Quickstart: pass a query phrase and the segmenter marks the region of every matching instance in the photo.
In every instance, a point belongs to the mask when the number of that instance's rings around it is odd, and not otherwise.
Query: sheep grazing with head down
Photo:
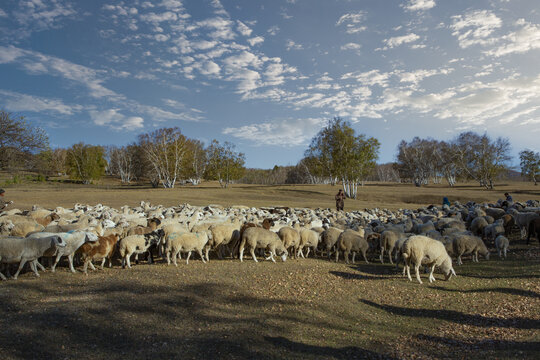
[[[421,285],[422,283],[420,278],[419,269],[421,265],[425,265],[431,267],[429,278],[430,283],[436,280],[433,274],[435,267],[437,267],[445,274],[445,280],[449,280],[452,275],[457,276],[452,266],[452,261],[444,246],[440,241],[429,238],[425,236],[417,235],[407,239],[403,245],[403,251],[402,255],[405,260],[405,266],[404,270],[407,274],[409,280],[412,281],[410,273],[410,266],[413,265],[415,269],[416,278]]]
[[[456,257],[457,255],[457,262],[459,266],[463,264],[461,257],[466,254],[473,253],[473,262],[478,262],[478,252],[487,260],[489,260],[489,251],[486,246],[484,242],[478,237],[466,234],[462,234],[455,237],[453,241],[453,252]]]
[[[321,235],[321,242],[323,249],[323,251],[326,250],[329,261],[331,256],[332,251],[335,247],[339,237],[339,235],[344,231],[342,230],[334,227],[330,227],[324,231]]]
[[[298,253],[300,246],[300,236],[299,232],[295,229],[291,227],[285,227],[279,228],[278,234],[283,243],[284,246],[287,250],[292,249],[292,253],[296,259],[298,257]]]
[[[130,258],[133,254],[139,254],[144,253],[153,245],[158,245],[161,238],[160,233],[156,232],[153,232],[148,234],[142,235],[131,235],[124,238],[119,241],[118,245],[118,249],[120,256],[122,260],[122,266],[124,269],[126,265],[131,269]]]
[[[498,252],[499,257],[502,258],[501,254],[503,254],[505,259],[506,259],[507,254],[507,250],[509,246],[509,242],[508,238],[503,235],[499,235],[495,240],[495,244]]]

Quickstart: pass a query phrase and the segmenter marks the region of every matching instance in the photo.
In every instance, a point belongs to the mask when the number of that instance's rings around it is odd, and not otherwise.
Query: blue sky
[[[267,168],[298,163],[311,138],[335,115],[350,121],[357,132],[378,138],[381,143],[380,162],[393,161],[399,140],[420,136],[447,140],[466,130],[511,138],[514,156],[525,147],[539,152],[540,122],[540,20],[538,0],[190,0],[136,1],[0,0],[0,108],[24,117],[46,130],[53,146],[67,147],[78,142],[122,145],[135,141],[138,134],[162,127],[178,126],[186,136],[208,142],[214,139],[236,143],[238,150],[245,153],[248,167]]]

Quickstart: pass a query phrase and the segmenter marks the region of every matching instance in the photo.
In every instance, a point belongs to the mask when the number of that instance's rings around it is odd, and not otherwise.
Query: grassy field
[[[71,184],[53,182],[37,183],[28,182],[14,185],[1,185],[6,191],[6,200],[13,200],[15,208],[30,209],[34,203],[51,209],[57,206],[72,207],[75,203],[92,204],[100,203],[118,208],[123,205],[136,206],[142,200],[166,206],[178,205],[184,203],[202,206],[213,204],[219,204],[224,206],[243,205],[259,207],[264,206],[279,206],[321,208],[335,208],[334,196],[340,187],[327,185],[278,185],[272,186],[250,185],[233,185],[223,190],[216,182],[204,183],[199,186],[180,186],[173,189],[152,188],[147,185],[131,185],[123,186],[113,179],[104,179],[100,184],[94,185]],[[349,199],[345,200],[345,210],[355,210],[367,208],[384,208],[391,209],[408,208],[412,209],[431,204],[441,204],[445,195],[452,201],[458,200],[464,204],[468,201],[485,202],[495,202],[503,197],[505,192],[511,193],[516,201],[525,201],[531,199],[540,199],[540,187],[526,182],[508,182],[497,184],[494,190],[485,190],[474,183],[460,184],[453,188],[443,185],[432,185],[418,188],[410,184],[380,183],[368,183],[363,187],[359,188],[357,200]]]
[[[84,274],[71,274],[64,265],[56,273],[44,272],[39,280],[30,273],[23,273],[19,279],[0,283],[0,355],[2,359],[42,358],[149,358],[306,359],[329,358],[337,359],[390,358],[424,359],[433,358],[540,358],[540,250],[538,242],[526,246],[515,232],[512,236],[509,258],[501,261],[493,252],[491,260],[473,264],[468,257],[463,266],[456,266],[457,277],[447,282],[437,273],[437,282],[420,284],[407,281],[392,265],[378,263],[349,265],[321,259],[290,260],[279,263],[213,259],[206,265],[197,258],[188,265],[183,262],[176,268],[160,261],[153,265],[142,263],[124,271],[117,261],[112,268]],[[3,186],[19,208],[27,208],[34,204],[50,207],[71,206],[76,202],[117,206],[148,200],[155,204],[173,205],[181,203],[264,206],[279,205],[298,207],[333,207],[333,196],[338,188],[327,186],[236,186],[222,190],[214,184],[168,190],[121,186],[105,183],[88,187],[72,184],[30,184]],[[495,191],[484,191],[470,184],[451,189],[435,186],[420,189],[409,185],[369,184],[360,191],[360,200],[346,200],[346,209],[416,207],[439,202],[445,194],[452,200],[496,201],[507,190],[518,200],[540,199],[538,187],[522,183],[499,184]]]

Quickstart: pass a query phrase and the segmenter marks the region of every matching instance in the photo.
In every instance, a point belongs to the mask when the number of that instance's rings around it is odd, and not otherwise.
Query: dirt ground
[[[462,266],[454,265],[458,276],[445,282],[439,273],[434,284],[427,283],[427,275],[423,273],[424,285],[408,281],[392,264],[381,264],[371,255],[371,263],[346,264],[315,258],[273,263],[269,261],[253,262],[249,256],[246,261],[213,259],[206,265],[197,257],[188,264],[181,260],[177,268],[160,260],[152,265],[142,262],[131,269],[122,269],[117,259],[112,267],[85,274],[69,272],[65,260],[55,273],[44,271],[38,279],[29,271],[17,279],[0,282],[0,358],[5,359],[121,359],[175,358],[276,359],[349,359],[540,358],[540,247],[537,241],[527,246],[514,232],[508,259],[501,261],[492,249],[491,259],[473,263],[466,257]],[[132,187],[124,189],[105,184],[91,186],[31,184],[6,187],[6,198],[15,200],[17,207],[25,209],[36,203],[46,207],[71,206],[76,202],[117,206],[148,200],[155,204],[171,205],[186,202],[197,205],[222,204],[334,207],[332,197],[338,188],[327,186],[234,186],[230,189],[220,189],[213,184],[169,190]],[[540,199],[538,189],[520,184],[499,185],[494,192],[467,185],[454,189],[435,187],[418,189],[409,185],[387,186],[383,184],[370,184],[360,191],[360,200],[346,200],[346,208],[413,208],[442,199],[444,193],[452,200],[494,201],[508,190],[517,200]]]

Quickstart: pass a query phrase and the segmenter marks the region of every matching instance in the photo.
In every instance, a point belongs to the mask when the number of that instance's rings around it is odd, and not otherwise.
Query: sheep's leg
[[[16,280],[20,272],[26,263],[28,261],[25,259],[21,259],[18,269],[13,277],[13,279],[15,279]]]
[[[54,262],[51,267],[51,271],[54,272],[55,272],[55,269],[57,265],[61,258],[62,254],[58,253],[56,257]]]
[[[269,251],[270,251],[270,255],[266,258],[264,259],[267,260],[271,260],[275,263],[276,262],[274,258],[275,252],[275,248],[270,248]]]
[[[393,264],[392,258],[392,254],[394,250],[394,248],[391,248],[388,253],[390,264]]]
[[[201,249],[197,249],[198,252],[204,264],[205,262],[206,264],[206,261],[204,257]]]
[[[503,250],[504,255],[504,259],[506,259],[507,253],[507,249],[506,246]]]
[[[39,270],[46,271],[46,268],[42,265],[41,264],[37,259],[35,262],[35,264],[41,269]]]
[[[131,254],[127,254],[129,255],[126,255],[125,260],[126,258],[127,267],[130,268],[131,268],[130,260]],[[137,257],[137,253],[135,257],[136,259]]]
[[[344,255],[346,263],[349,264],[349,252],[348,250],[344,252]]]
[[[379,258],[381,263],[384,263],[384,247],[381,247],[381,250]]]
[[[250,252],[254,261],[257,262],[259,261],[256,259],[255,250],[256,249],[252,248],[251,247]]]
[[[409,280],[410,281],[412,281],[412,278],[410,272],[410,265],[408,262],[405,268],[406,268],[406,273]]]
[[[170,265],[171,261],[170,252],[171,254],[172,249],[167,249],[166,253],[167,265]],[[173,257],[176,258],[176,257],[177,256]]]
[[[502,258],[502,254],[501,249],[497,249],[499,258]]]
[[[37,265],[36,267],[37,260],[35,260],[30,263],[30,266],[32,270],[38,278],[39,276],[40,278],[40,276],[37,270]]]
[[[88,264],[91,262],[86,260],[84,262],[83,271],[86,276],[88,276],[88,271],[87,273]]]
[[[104,270],[104,266],[106,261],[106,257],[105,256],[102,260],[101,265],[101,270]]]
[[[458,265],[462,265],[461,255],[462,254],[458,255],[457,259],[457,263]]]
[[[112,255],[111,253],[108,257],[108,267],[111,268],[112,268]]]
[[[91,258],[89,261],[89,264],[92,271],[95,271],[96,269],[92,262]]]
[[[0,277],[3,281],[7,281],[6,275],[5,277],[0,271]]]
[[[191,255],[191,251],[189,251],[187,256],[186,263],[187,265],[189,263],[189,259]]]
[[[239,258],[242,263],[243,261],[243,256],[244,248],[243,243],[240,247],[239,252]]]
[[[303,248],[299,248],[299,255],[303,258],[305,259],[303,252]]]
[[[209,246],[205,246],[205,255],[208,262],[209,260],[209,252],[210,248]]]
[[[309,247],[307,247],[306,256],[304,257],[308,258],[311,248]],[[315,251],[314,252],[315,254]]]
[[[369,262],[366,255],[366,251],[363,251],[362,254],[364,259],[367,264],[369,264]]]
[[[335,262],[337,263],[339,260],[339,250],[336,249]]]
[[[435,266],[434,264],[431,268],[431,270],[429,276],[429,281],[431,284],[434,280],[435,282],[435,278],[433,274],[434,272]]]
[[[76,272],[73,265],[73,254],[69,254],[71,255],[68,255],[68,261],[70,269],[72,273],[76,273]]]
[[[415,271],[416,277],[420,284],[422,284],[422,282],[420,276],[419,270],[420,266],[420,264],[416,265],[415,266]]]

